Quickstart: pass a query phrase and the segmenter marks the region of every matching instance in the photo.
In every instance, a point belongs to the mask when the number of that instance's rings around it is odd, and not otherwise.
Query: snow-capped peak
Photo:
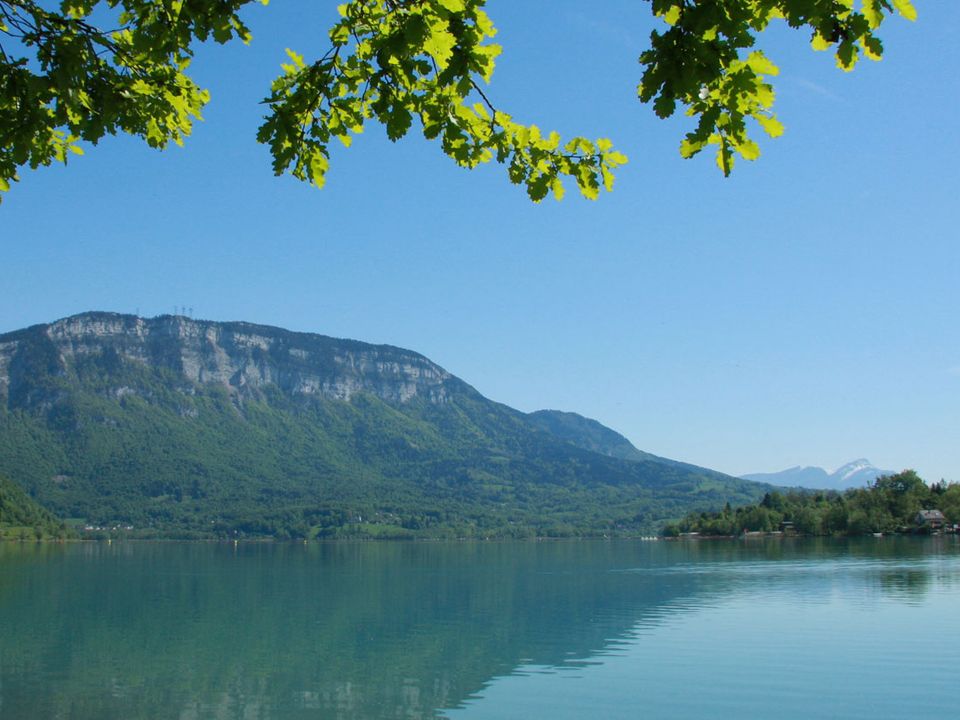
[[[891,471],[879,469],[864,457],[842,465],[831,473],[822,468],[814,466],[798,466],[776,473],[751,474],[742,476],[746,479],[790,487],[798,486],[807,488],[843,490],[852,487],[861,487],[870,484],[883,475],[891,475]]]
[[[878,470],[869,460],[862,458],[850,462],[842,466],[831,473],[831,476],[846,480],[856,474],[866,470]]]

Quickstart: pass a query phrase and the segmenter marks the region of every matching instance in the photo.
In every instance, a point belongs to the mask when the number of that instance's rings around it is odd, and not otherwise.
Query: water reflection
[[[6,720],[42,717],[79,718],[427,718],[477,695],[493,679],[523,668],[587,667],[598,659],[625,652],[646,632],[681,615],[762,593],[783,593],[816,603],[852,583],[910,603],[958,575],[957,543],[888,539],[867,542],[685,543],[597,542],[515,543],[351,543],[315,545],[112,544],[0,546],[0,715]]]

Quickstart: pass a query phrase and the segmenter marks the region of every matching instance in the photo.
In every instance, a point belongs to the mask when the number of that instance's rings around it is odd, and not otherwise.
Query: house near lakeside
[[[920,510],[915,517],[915,523],[918,528],[926,530],[942,530],[946,522],[944,514],[939,509],[931,509],[929,510]]]

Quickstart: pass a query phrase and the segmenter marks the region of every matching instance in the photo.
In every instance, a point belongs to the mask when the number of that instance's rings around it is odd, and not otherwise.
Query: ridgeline
[[[110,313],[88,313],[0,336],[0,471],[20,484],[36,501],[79,527],[121,529],[136,537],[278,537],[506,537],[647,534],[690,511],[756,501],[771,487],[640,452],[610,429],[576,415],[546,412],[529,415],[490,400],[422,355],[402,349],[242,323],[216,323],[169,315],[150,319]]]

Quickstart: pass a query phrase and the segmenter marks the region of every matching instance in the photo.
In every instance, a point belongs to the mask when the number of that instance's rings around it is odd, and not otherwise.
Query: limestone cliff
[[[390,346],[370,344],[240,322],[213,322],[167,315],[149,319],[113,313],[90,312],[0,336],[0,398],[24,398],[24,391],[38,365],[48,372],[65,373],[80,357],[118,358],[151,367],[168,369],[195,383],[215,383],[223,385],[240,400],[270,384],[289,394],[348,400],[361,391],[392,403],[405,403],[416,397],[438,405],[446,402],[451,375],[420,354]]]

